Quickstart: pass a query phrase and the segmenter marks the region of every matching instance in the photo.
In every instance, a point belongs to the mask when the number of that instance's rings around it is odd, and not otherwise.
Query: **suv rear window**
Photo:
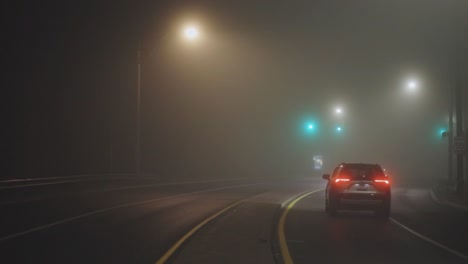
[[[379,165],[356,164],[355,164],[349,164],[344,166],[343,171],[346,174],[353,178],[360,178],[364,176],[364,177],[368,178],[373,177],[379,175],[384,175],[383,171]]]

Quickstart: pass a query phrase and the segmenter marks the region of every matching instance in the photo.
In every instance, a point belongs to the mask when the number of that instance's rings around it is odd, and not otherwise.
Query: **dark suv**
[[[325,201],[326,212],[331,216],[335,216],[337,211],[342,209],[349,210],[373,210],[377,216],[384,218],[388,218],[390,213],[390,205],[391,195],[390,180],[378,164],[346,163],[340,163],[334,170],[332,175],[326,174],[321,176],[328,181],[325,194],[326,202]]]

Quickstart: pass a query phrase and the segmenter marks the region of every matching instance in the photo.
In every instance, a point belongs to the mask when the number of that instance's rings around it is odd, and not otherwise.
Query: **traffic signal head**
[[[314,120],[309,120],[305,122],[304,122],[303,126],[303,130],[306,135],[314,135],[318,133],[319,127],[318,123]]]
[[[448,131],[444,129],[445,130],[441,130],[440,133],[441,136],[444,137],[444,138],[449,136],[449,132]]]

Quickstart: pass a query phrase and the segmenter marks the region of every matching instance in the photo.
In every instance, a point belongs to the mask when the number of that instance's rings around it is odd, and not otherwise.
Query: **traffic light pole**
[[[462,90],[461,83],[457,82],[455,93],[456,127],[456,133],[457,137],[464,137],[463,132],[463,127],[462,104]],[[456,190],[459,195],[463,195],[464,183],[464,166],[463,153],[459,152],[456,156],[456,165],[457,170],[456,185]]]
[[[449,124],[447,133],[448,135],[448,184],[453,187],[453,140],[454,132],[453,125],[453,115],[454,101],[453,86],[453,82],[449,87]]]

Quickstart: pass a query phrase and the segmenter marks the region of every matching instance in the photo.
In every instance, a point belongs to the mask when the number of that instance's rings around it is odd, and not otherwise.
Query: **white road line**
[[[458,209],[467,210],[468,210],[468,206],[465,206],[448,201],[441,201],[437,196],[431,188],[430,193],[431,197],[435,202],[441,204],[439,205],[450,206]]]
[[[6,241],[6,240],[18,237],[51,227],[61,224],[69,222],[86,217],[94,215],[108,211],[116,209],[149,203],[162,200],[169,199],[186,196],[194,194],[209,192],[220,190],[229,189],[240,187],[257,185],[264,184],[269,184],[267,183],[256,183],[254,184],[248,184],[232,186],[218,188],[193,192],[176,195],[164,197],[157,198],[143,201],[136,202],[123,204],[116,206],[102,209],[72,217],[34,228],[26,230],[21,232],[6,236],[0,238],[0,242]]]
[[[128,179],[132,180],[132,178],[112,178],[108,179],[104,178],[88,178],[86,179],[67,180],[48,182],[44,183],[26,184],[1,187],[0,186],[0,190],[7,189],[23,188],[27,187],[42,186],[68,183],[79,182],[94,181],[105,180]],[[249,179],[250,180],[261,180],[266,178],[257,178],[253,179],[244,177],[244,178],[219,179],[210,180],[194,181],[180,182],[158,183],[151,186],[164,185],[173,185],[194,184],[198,183],[219,182],[223,182],[241,180]],[[135,180],[153,180],[150,178],[135,178]],[[82,177],[80,176],[71,176],[67,178],[78,177]],[[154,178],[155,181],[158,178]],[[119,188],[115,190],[120,190]]]
[[[466,261],[468,261],[468,256],[465,255],[442,244],[439,243],[425,236],[420,234],[406,226],[396,220],[392,218],[390,218],[390,221],[409,232],[414,235],[442,249],[459,257],[465,260]]]
[[[29,187],[40,186],[53,185],[57,184],[70,183],[81,182],[88,181],[92,181],[89,179],[76,179],[78,180],[73,180],[57,181],[45,183],[28,184],[22,185],[8,186],[4,187],[0,187],[0,190],[9,189],[13,189]],[[92,179],[95,180],[97,179]]]
[[[134,177],[142,178],[143,179],[151,176],[150,175],[146,176],[143,175],[141,176],[134,174],[83,174],[81,175],[62,176],[54,177],[32,178],[22,178],[16,179],[2,180],[1,179],[0,184],[19,183],[33,182],[44,181],[52,181],[56,180],[61,181],[68,179],[80,178],[101,179],[108,177],[110,177],[120,179],[127,179],[127,178],[131,179]],[[20,186],[22,185],[17,185]]]

